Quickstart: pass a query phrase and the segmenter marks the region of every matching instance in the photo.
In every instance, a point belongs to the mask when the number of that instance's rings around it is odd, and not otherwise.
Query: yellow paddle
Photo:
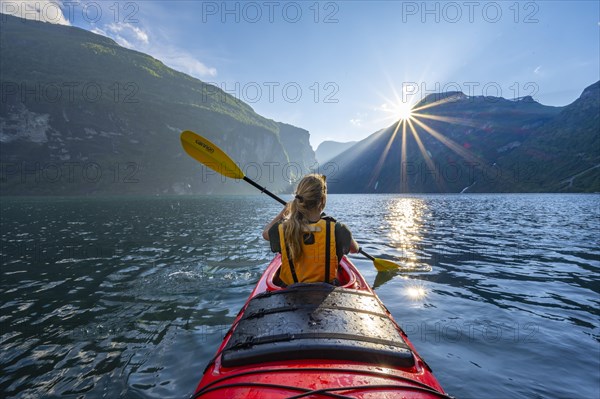
[[[187,154],[211,169],[227,177],[235,179],[241,179],[247,182],[279,202],[285,206],[286,202],[277,196],[247,177],[233,160],[224,152],[218,147],[207,139],[196,134],[190,131],[183,131],[180,137],[182,145]]]
[[[373,261],[374,267],[380,272],[395,271],[399,269],[401,266],[389,260],[374,257],[368,254],[361,248],[359,248],[359,253],[360,253],[369,259]]]
[[[183,131],[180,137],[182,145],[186,153],[209,168],[227,177],[235,179],[242,179],[285,206],[287,203],[282,199],[256,183],[245,175],[239,167],[228,155],[212,142],[201,136],[191,131]],[[373,257],[360,248],[358,252],[373,261],[374,267],[381,272],[398,270],[400,265],[388,260]]]

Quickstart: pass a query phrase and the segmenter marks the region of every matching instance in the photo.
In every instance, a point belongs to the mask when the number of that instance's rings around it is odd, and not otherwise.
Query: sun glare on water
[[[415,300],[420,300],[426,297],[427,294],[425,289],[423,287],[419,286],[411,286],[407,288],[406,293],[406,294],[410,299]]]

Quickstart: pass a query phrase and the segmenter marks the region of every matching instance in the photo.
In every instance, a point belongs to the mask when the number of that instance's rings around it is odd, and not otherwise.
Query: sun
[[[413,108],[415,104],[411,99],[400,99],[398,95],[395,95],[395,101],[392,100],[385,97],[383,97],[386,101],[378,109],[379,111],[383,111],[385,115],[381,120],[384,121],[396,123],[397,122],[408,122],[415,117]]]
[[[403,102],[399,102],[401,103],[396,104],[395,108],[396,108],[395,112],[398,118],[403,121],[408,120],[411,118],[412,114],[412,108],[411,104]]]

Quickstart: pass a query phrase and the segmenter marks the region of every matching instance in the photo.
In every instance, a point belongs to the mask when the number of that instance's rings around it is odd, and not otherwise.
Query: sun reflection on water
[[[424,287],[420,286],[410,286],[406,288],[405,294],[412,300],[416,301],[424,299],[427,295],[427,292]]]
[[[396,198],[390,203],[389,212],[386,219],[390,226],[389,242],[400,252],[401,263],[407,271],[429,271],[431,268],[426,264],[422,262],[421,245],[423,238],[423,219],[427,209],[425,202],[421,199],[415,198]]]

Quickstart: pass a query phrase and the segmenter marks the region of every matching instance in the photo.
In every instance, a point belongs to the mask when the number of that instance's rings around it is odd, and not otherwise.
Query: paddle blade
[[[186,153],[209,168],[225,176],[235,179],[243,179],[244,175],[242,171],[229,156],[214,144],[205,138],[191,131],[183,131],[180,137],[182,145]]]
[[[377,258],[376,257],[373,261],[374,266],[378,272],[397,271],[401,266],[399,265],[394,262],[388,260]]]

